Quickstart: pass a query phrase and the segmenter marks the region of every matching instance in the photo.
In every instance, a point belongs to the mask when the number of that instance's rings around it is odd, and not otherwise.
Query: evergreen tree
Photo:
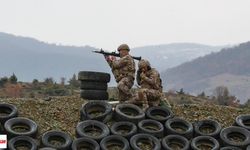
[[[4,85],[8,82],[8,78],[6,77],[4,77],[0,79],[0,87],[4,87]]]
[[[202,97],[202,98],[206,97],[204,90],[203,92],[198,95],[198,97]]]
[[[32,84],[34,85],[38,85],[39,82],[38,79],[33,79]]]
[[[15,74],[13,73],[12,77],[11,75],[9,79],[9,80],[11,84],[16,84],[17,82],[17,78]]]
[[[75,74],[73,74],[73,76],[69,81],[69,85],[74,88],[79,88],[80,87],[80,83],[77,79]]]
[[[46,77],[44,81],[45,85],[53,85],[54,83],[54,79],[51,77],[47,78]]]
[[[183,88],[181,88],[179,92],[177,90],[177,93],[182,95],[186,93],[184,92]]]

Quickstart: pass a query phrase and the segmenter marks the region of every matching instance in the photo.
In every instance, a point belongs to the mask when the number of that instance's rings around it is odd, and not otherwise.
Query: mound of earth
[[[82,105],[88,101],[82,99],[78,96],[72,96],[70,97],[52,97],[48,99],[30,99],[16,98],[0,99],[0,103],[7,103],[14,104],[18,108],[19,116],[25,117],[29,118],[33,120],[38,124],[39,130],[39,137],[45,132],[49,130],[60,130],[66,132],[75,138],[75,129],[77,124],[80,120],[80,113],[79,111]],[[223,127],[227,127],[232,125],[236,117],[241,114],[250,114],[250,109],[244,109],[204,104],[184,104],[180,105],[173,105],[172,110],[176,116],[181,117],[191,122],[194,122],[199,120],[208,119],[213,119],[218,121]]]

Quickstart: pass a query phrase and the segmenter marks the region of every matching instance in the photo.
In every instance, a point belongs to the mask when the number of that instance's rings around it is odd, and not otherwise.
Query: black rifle
[[[99,53],[105,55],[111,55],[116,57],[120,57],[120,54],[115,52],[106,52],[101,49],[100,51],[94,51],[92,52]],[[132,56],[132,58],[137,60],[141,60],[141,57],[138,57]]]

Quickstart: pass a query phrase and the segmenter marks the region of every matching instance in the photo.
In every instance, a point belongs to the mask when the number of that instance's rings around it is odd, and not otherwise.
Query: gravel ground
[[[86,101],[77,96],[71,97],[54,97],[47,99],[0,99],[0,103],[7,103],[14,104],[18,108],[19,116],[27,117],[33,120],[38,124],[39,128],[39,138],[41,134],[49,130],[59,130],[64,131],[71,135],[75,139],[75,128],[80,119],[79,118],[79,110]],[[241,114],[250,114],[250,109],[243,109],[204,104],[193,104],[189,105],[186,104],[182,105],[175,105],[171,108],[176,116],[180,117],[192,122],[205,119],[214,119],[218,121],[223,127],[227,127],[231,125],[236,117]]]

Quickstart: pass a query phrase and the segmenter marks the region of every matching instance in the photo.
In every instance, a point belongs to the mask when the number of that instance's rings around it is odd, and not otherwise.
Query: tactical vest
[[[120,68],[112,68],[112,71],[117,82],[119,82],[122,78],[127,77],[132,78],[130,79],[134,80],[135,74],[135,63],[132,57],[133,56],[127,55],[121,59],[119,60],[122,61],[126,61],[124,62],[126,65]]]
[[[142,88],[145,88],[157,90],[161,92],[162,92],[162,81],[160,77],[160,75],[156,69],[155,68],[151,68],[151,70],[149,70],[144,74],[148,77],[149,77],[153,74],[156,74],[156,80],[155,84],[152,85],[141,79],[139,74],[137,74],[137,81],[139,85],[141,85]]]

